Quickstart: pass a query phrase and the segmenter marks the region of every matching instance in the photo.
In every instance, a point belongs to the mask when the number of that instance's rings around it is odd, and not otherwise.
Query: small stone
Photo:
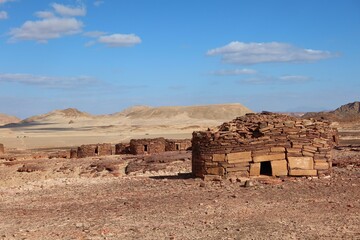
[[[206,186],[205,182],[200,182],[200,186],[199,184],[200,187],[205,187]]]
[[[251,180],[247,180],[245,183],[245,187],[253,187],[254,186],[254,182]]]

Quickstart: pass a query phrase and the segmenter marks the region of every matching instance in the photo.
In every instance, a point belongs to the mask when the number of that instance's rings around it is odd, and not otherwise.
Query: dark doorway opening
[[[99,148],[98,150],[99,147],[96,147],[95,149],[95,153],[97,156],[99,152]]]
[[[260,175],[265,175],[272,176],[272,172],[271,163],[270,161],[264,161],[266,162],[261,162],[260,167]]]
[[[144,145],[144,152],[147,152],[148,150],[148,145]]]
[[[177,143],[175,145],[176,150],[179,151],[180,149],[180,145],[181,144]]]

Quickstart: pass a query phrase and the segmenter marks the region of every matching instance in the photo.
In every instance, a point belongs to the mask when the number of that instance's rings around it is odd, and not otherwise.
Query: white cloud
[[[68,77],[60,77],[46,76],[29,74],[11,73],[0,74],[0,82],[15,83],[29,85],[38,86],[47,88],[51,88],[70,89],[76,87],[85,87],[89,85],[92,85],[98,82],[98,80],[94,78],[88,76]]]
[[[295,82],[301,82],[308,81],[312,78],[306,76],[296,75],[284,75],[286,76],[282,76],[279,78],[280,80],[290,82],[290,81]]]
[[[0,20],[3,20],[8,18],[8,13],[5,11],[0,11]]]
[[[286,75],[278,77],[268,76],[263,76],[259,75],[254,77],[240,80],[239,82],[242,83],[253,84],[257,85],[274,84],[295,84],[304,83],[309,81],[313,79],[307,76],[295,75]]]
[[[128,47],[141,43],[141,38],[134,34],[111,34],[113,35],[102,36],[98,38],[98,42],[103,43],[110,47]]]
[[[103,4],[105,2],[101,0],[96,0],[95,2],[94,0],[94,4],[93,2],[94,6],[96,6],[97,7]]]
[[[225,46],[209,50],[206,55],[210,56],[220,55],[223,61],[227,63],[240,64],[253,64],[273,62],[295,62],[314,61],[334,57],[335,55],[327,51],[316,50],[299,48],[287,43],[272,42],[268,43],[246,43],[242,42],[234,41]]]
[[[9,34],[11,37],[10,41],[14,42],[18,40],[35,40],[42,43],[46,43],[48,39],[53,39],[61,37],[65,35],[71,35],[76,34],[82,31],[83,23],[75,18],[61,18],[55,17],[53,18],[48,18],[37,21],[26,21],[21,27],[17,28],[11,30]]]
[[[108,33],[100,31],[99,31],[88,31],[90,32],[86,32],[82,35],[89,37],[93,37],[96,38],[104,35]]]
[[[249,69],[243,68],[245,69],[240,69],[224,70],[219,70],[212,73],[213,75],[224,76],[239,75],[250,74],[254,74],[258,73],[255,71],[257,70]]]
[[[60,4],[55,3],[51,5],[54,8],[55,12],[63,16],[68,16],[72,17],[79,16],[85,16],[86,14],[86,9],[84,6],[78,7],[73,7],[67,6]]]
[[[0,4],[3,4],[7,2],[12,2],[16,0],[0,0]]]
[[[39,18],[51,18],[55,17],[54,13],[53,13],[49,11],[39,11],[34,14]]]

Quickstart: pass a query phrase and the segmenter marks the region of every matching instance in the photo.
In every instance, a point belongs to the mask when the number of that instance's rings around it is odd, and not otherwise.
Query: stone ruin
[[[81,145],[81,146],[77,148],[77,155],[76,153],[77,158],[91,157],[95,156],[99,156],[112,155],[112,145],[109,143],[105,143],[101,144],[97,144]],[[71,156],[75,156],[75,153],[73,149],[70,153]]]
[[[165,151],[181,151],[190,150],[192,145],[191,143],[191,139],[166,139],[165,146]]]
[[[0,144],[0,154],[4,154],[5,153],[4,146],[3,144]]]
[[[153,154],[165,152],[165,147],[166,143],[165,139],[161,137],[162,138],[144,139],[131,139],[130,144],[130,153],[135,155],[144,154]]]
[[[323,176],[331,174],[332,161],[331,150],[338,142],[338,134],[337,130],[331,127],[329,122],[311,119],[301,119],[285,115],[266,112],[258,114],[251,113],[223,124],[215,131],[199,131],[193,133],[192,144],[192,171],[195,176],[209,179],[239,177],[247,177],[263,175],[278,176]]]
[[[128,154],[132,153],[130,151],[130,145],[128,144],[123,143],[119,143],[115,145],[115,154],[117,155],[124,154]]]

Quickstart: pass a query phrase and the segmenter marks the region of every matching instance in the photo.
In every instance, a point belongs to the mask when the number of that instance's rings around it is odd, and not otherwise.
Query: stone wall
[[[177,151],[190,150],[191,148],[191,139],[166,139],[165,146],[165,151]]]
[[[112,147],[110,143],[104,143],[102,144],[97,144],[81,145],[77,150],[77,157],[79,158],[88,157],[99,156],[112,155]]]
[[[125,154],[129,154],[130,152],[130,146],[129,144],[119,143],[115,145],[115,153],[116,155]]]
[[[210,131],[194,132],[192,142],[192,170],[194,175],[198,177],[204,177],[208,175],[215,175],[223,178],[232,177],[246,177],[262,175],[281,176],[306,176],[327,175],[331,173],[332,160],[331,149],[338,143],[338,135],[337,130],[330,127],[330,123],[325,121],[307,120],[297,118],[285,115],[264,112],[260,114],[247,114],[232,121],[221,125],[217,130]]]
[[[142,154],[153,154],[165,152],[165,139],[163,138],[156,138],[152,139],[132,139],[130,142],[130,153],[135,155]]]
[[[4,154],[5,152],[4,145],[2,144],[0,144],[0,154]]]

